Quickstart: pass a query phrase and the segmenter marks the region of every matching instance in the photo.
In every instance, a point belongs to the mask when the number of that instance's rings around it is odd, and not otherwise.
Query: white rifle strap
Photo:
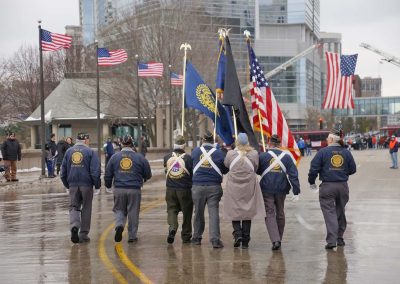
[[[222,173],[216,164],[212,161],[211,157],[212,153],[216,151],[216,148],[212,148],[208,153],[203,146],[199,148],[201,150],[203,154],[203,158],[198,162],[193,170],[193,175],[205,161],[208,161],[214,170],[221,176],[223,176]]]
[[[285,153],[283,152],[278,156],[272,151],[267,152],[274,158],[274,160],[266,170],[262,173],[261,178],[261,179],[268,173],[278,164],[279,164],[283,172],[286,174],[286,168],[282,162],[281,163],[281,159],[285,156]]]
[[[168,176],[170,172],[173,168],[177,162],[178,162],[184,171],[189,175],[190,175],[189,171],[186,169],[185,164],[185,163],[182,157],[186,154],[185,153],[180,156],[178,156],[174,151],[172,154],[172,157],[169,159],[174,158],[175,158],[172,162],[170,166],[167,171],[166,175],[168,178]]]
[[[242,155],[243,154],[239,151],[236,152],[238,152],[238,156],[235,157],[235,158],[230,165],[230,169],[229,167],[230,171],[236,163],[242,158],[243,158],[245,162],[249,165],[252,170],[254,170],[254,166],[251,162],[247,157],[248,156]]]

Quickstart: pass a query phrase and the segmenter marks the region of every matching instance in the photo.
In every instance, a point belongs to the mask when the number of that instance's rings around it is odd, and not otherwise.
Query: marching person
[[[259,161],[259,166],[257,173],[262,176],[260,182],[266,213],[265,222],[270,239],[272,243],[272,250],[280,250],[285,224],[285,218],[284,207],[286,196],[292,188],[293,196],[291,200],[295,202],[299,200],[300,188],[297,169],[295,164],[289,154],[279,149],[281,141],[279,136],[275,134],[270,137],[269,144],[270,148],[268,152],[260,154]]]
[[[197,245],[201,245],[202,235],[204,231],[205,224],[204,215],[205,206],[208,205],[209,219],[209,235],[213,248],[222,248],[223,244],[221,240],[220,230],[219,209],[219,203],[223,194],[221,185],[224,174],[228,172],[228,168],[226,168],[224,164],[225,154],[220,150],[215,148],[213,142],[213,134],[208,131],[207,130],[203,137],[203,142],[201,147],[196,147],[192,152],[193,163],[194,167],[193,172],[193,176],[192,197],[195,210],[193,227],[194,231],[192,240],[192,244]]]
[[[150,179],[152,175],[149,163],[142,155],[133,151],[133,141],[131,136],[125,135],[121,140],[122,146],[122,150],[112,155],[107,165],[104,179],[106,188],[111,188],[114,182],[114,205],[113,209],[116,227],[114,240],[119,243],[122,239],[122,234],[124,230],[125,224],[128,218],[128,242],[133,243],[137,242],[137,234],[139,222],[139,216],[141,197],[141,190],[143,183]]]
[[[389,142],[389,151],[392,161],[392,166],[389,168],[393,169],[397,169],[398,167],[398,151],[399,145],[397,139],[395,135],[392,135]]]
[[[100,165],[99,158],[95,152],[89,146],[89,135],[85,133],[78,133],[76,143],[73,147],[68,149],[64,156],[61,169],[60,177],[64,185],[69,191],[70,200],[69,209],[71,233],[71,241],[74,243],[90,241],[89,234],[91,222],[92,202],[94,194],[99,194],[101,185],[100,174]]]
[[[345,207],[349,199],[349,189],[347,183],[349,176],[356,172],[356,165],[352,155],[348,150],[342,147],[343,141],[341,140],[340,131],[336,130],[332,130],[327,139],[328,146],[319,150],[311,162],[311,164],[308,176],[308,180],[312,190],[316,190],[315,181],[318,175],[322,182],[319,187],[319,201],[326,225],[327,233],[326,239],[327,243],[325,249],[332,249],[338,246],[344,246],[345,244],[343,237],[347,223],[345,213]]]
[[[191,156],[185,153],[184,149],[186,143],[184,137],[180,135],[175,138],[174,150],[164,157],[164,164],[166,176],[166,196],[168,219],[169,228],[167,242],[170,244],[174,242],[174,238],[178,228],[178,213],[182,210],[183,218],[181,237],[183,243],[190,243],[192,235],[192,223],[193,205],[191,187],[192,189],[192,182],[193,162]]]
[[[17,174],[17,160],[21,162],[21,147],[18,140],[15,138],[15,134],[16,133],[12,132],[7,136],[7,138],[3,143],[1,148],[2,156],[4,161],[5,169],[5,176],[7,181],[10,182],[17,182],[18,180],[16,176]]]
[[[228,152],[224,162],[229,171],[227,178],[226,186],[223,203],[223,213],[224,219],[232,220],[234,243],[234,247],[239,247],[241,244],[243,249],[247,249],[250,239],[251,220],[256,216],[265,218],[265,209],[262,195],[256,172],[259,163],[258,152],[249,145],[248,136],[244,133],[239,133],[235,144],[237,148]]]

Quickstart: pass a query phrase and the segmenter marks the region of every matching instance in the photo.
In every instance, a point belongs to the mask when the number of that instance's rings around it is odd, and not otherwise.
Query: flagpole
[[[263,151],[265,152],[266,150],[265,139],[264,139],[262,123],[261,115],[260,110],[261,109],[257,108],[258,110],[258,114],[260,129],[260,133],[263,146]],[[251,42],[250,37],[250,32],[246,30],[245,32],[244,30],[244,34],[246,37],[246,41],[250,47]],[[247,70],[248,74],[248,78],[250,78],[250,72],[248,68]],[[250,63],[250,61],[248,65],[249,67]]]
[[[218,102],[218,98],[219,94],[217,90],[216,92],[215,98],[214,117],[214,130],[213,134],[214,140],[214,145],[216,142],[216,134],[217,120]],[[223,29],[219,29],[219,39],[221,42],[218,59],[217,64],[217,70],[218,68],[218,63],[219,65],[220,58],[223,48],[223,33],[224,33]]]
[[[141,131],[142,123],[141,118],[140,99],[139,73],[139,56],[137,53],[135,56],[136,60],[137,72],[137,104],[138,122],[138,142],[137,140],[138,145],[138,149],[139,153],[141,153],[142,147],[141,134],[142,136]]]
[[[232,110],[234,119],[234,123],[235,139],[236,139],[238,135],[237,132],[237,127],[236,116],[234,106],[232,106]]]
[[[97,113],[97,120],[96,118],[97,124],[97,149],[99,160],[100,166],[101,164],[101,141],[100,122],[100,97],[99,78],[99,73],[98,54],[98,42],[99,41],[95,40],[95,46],[96,54],[95,59],[96,57],[96,93]]]
[[[171,76],[171,70],[172,66],[173,65],[169,64],[169,102],[169,116],[170,134],[169,133],[170,150],[172,151],[174,147],[173,146],[173,125],[172,108],[172,93]]]
[[[41,106],[40,110],[41,114],[41,122],[40,127],[41,131],[40,135],[41,145],[41,177],[45,177],[45,160],[46,156],[45,147],[45,116],[44,111],[45,113],[44,106],[44,85],[43,64],[43,53],[41,41],[42,30],[41,27],[41,20],[38,20],[39,38],[39,43],[40,65],[40,96]]]
[[[186,66],[187,50],[191,50],[191,46],[187,43],[185,43],[180,46],[180,50],[184,49],[183,68],[183,75],[182,94],[182,113],[181,130],[181,134],[183,137],[184,133],[184,126],[185,108],[185,97],[186,73]]]

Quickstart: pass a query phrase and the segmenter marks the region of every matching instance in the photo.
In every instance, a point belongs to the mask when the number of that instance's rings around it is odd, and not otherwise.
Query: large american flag
[[[138,69],[138,73],[139,77],[162,77],[163,75],[163,63],[159,63],[155,62],[153,63],[139,63]]]
[[[110,66],[120,64],[126,62],[128,58],[127,52],[123,49],[111,50],[109,50],[105,48],[98,48],[97,54],[98,56],[98,65],[101,66]]]
[[[179,75],[175,73],[171,73],[171,85],[174,86],[182,86],[183,84],[183,76],[181,75]]]
[[[358,54],[350,55],[340,55],[337,53],[326,52],[327,70],[327,85],[325,98],[322,107],[325,109],[336,109],[334,108],[344,109],[349,108],[354,109],[354,104],[352,94],[352,86],[355,70],[357,59]]]
[[[297,162],[301,156],[296,142],[289,128],[285,118],[278,104],[266,79],[263,71],[260,65],[252,47],[248,44],[250,63],[250,79],[253,85],[251,92],[252,109],[253,119],[253,126],[254,130],[261,132],[265,135],[270,136],[276,133],[281,139],[282,148],[290,151],[295,162]]]
[[[72,37],[63,34],[53,33],[43,29],[41,29],[41,41],[42,51],[55,51],[63,49],[67,49],[72,46],[71,45],[72,41]]]

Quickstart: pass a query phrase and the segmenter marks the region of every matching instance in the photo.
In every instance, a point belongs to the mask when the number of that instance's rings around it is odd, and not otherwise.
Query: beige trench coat
[[[265,218],[266,213],[260,186],[257,177],[256,171],[258,167],[259,159],[257,151],[253,150],[247,153],[246,156],[254,166],[252,167],[242,158],[231,167],[231,164],[235,158],[239,155],[239,151],[233,150],[228,152],[224,162],[226,167],[230,168],[227,178],[226,186],[223,197],[223,218],[229,220],[235,221],[242,220],[250,220],[254,218]]]

